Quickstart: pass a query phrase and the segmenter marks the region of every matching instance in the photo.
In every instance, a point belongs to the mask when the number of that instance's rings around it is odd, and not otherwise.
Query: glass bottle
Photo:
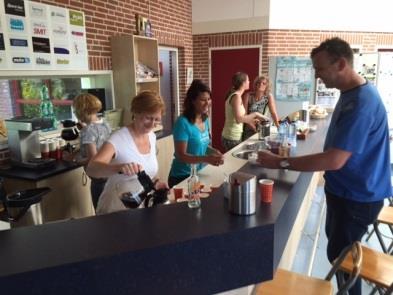
[[[41,116],[42,118],[46,118],[49,114],[48,106],[47,101],[48,99],[49,101],[48,89],[46,85],[44,83],[41,88],[41,99],[40,106]]]
[[[44,129],[44,131],[49,130],[56,129],[57,127],[57,121],[54,112],[52,101],[50,100],[48,88],[44,83],[41,88],[41,102],[40,106],[41,110],[41,117],[44,118],[50,118],[52,123],[51,127],[47,129]]]
[[[201,206],[200,193],[200,185],[199,178],[197,174],[197,164],[191,164],[191,174],[187,181],[188,189],[188,207],[191,208],[198,208]]]

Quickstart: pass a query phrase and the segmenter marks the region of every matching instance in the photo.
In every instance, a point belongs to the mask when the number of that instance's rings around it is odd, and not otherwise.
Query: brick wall
[[[209,82],[209,48],[220,47],[235,47],[254,45],[262,45],[262,55],[261,59],[262,67],[262,73],[267,73],[269,66],[268,61],[270,56],[308,56],[312,48],[316,46],[322,41],[333,36],[337,36],[344,39],[354,46],[361,46],[361,52],[365,53],[370,52],[376,52],[378,48],[393,48],[393,33],[346,32],[324,31],[281,30],[263,30],[259,31],[249,31],[214,34],[194,35],[193,40],[194,46],[193,50],[194,54],[193,58],[194,64],[194,77]]]
[[[120,1],[112,0],[37,0],[34,1],[77,10],[85,12],[86,22],[86,28],[87,44],[89,56],[89,70],[111,70],[111,59],[110,36],[117,35],[131,35],[136,31],[135,20],[135,14],[137,13],[144,17],[148,17],[148,3],[150,2],[150,19],[154,36],[158,39],[159,45],[164,45],[178,48],[179,54],[179,88],[181,96],[185,93],[186,83],[186,67],[192,67],[192,31],[191,0],[125,0]]]

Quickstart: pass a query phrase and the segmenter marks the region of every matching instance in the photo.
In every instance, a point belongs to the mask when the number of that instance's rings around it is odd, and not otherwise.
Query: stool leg
[[[373,228],[370,233],[368,233],[366,240],[366,242],[368,242],[372,235],[375,231],[374,228]]]
[[[378,227],[379,223],[377,220],[373,225],[374,227],[375,232],[377,236],[381,246],[384,253],[388,254],[388,251],[386,246],[384,242],[381,234]]]

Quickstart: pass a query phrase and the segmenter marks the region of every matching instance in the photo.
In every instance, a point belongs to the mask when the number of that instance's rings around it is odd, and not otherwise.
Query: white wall
[[[269,4],[269,0],[192,0],[193,34],[201,34],[223,32],[228,32],[250,30],[259,30],[268,28]]]
[[[289,0],[192,0],[193,34],[201,34],[250,30],[273,29],[331,30],[348,31],[393,32],[393,0],[375,0],[371,1],[361,0]]]
[[[295,29],[318,30],[366,31],[375,32],[393,32],[393,20],[392,15],[393,1],[389,0],[375,0],[371,1],[361,0],[331,0],[327,1],[317,0],[298,0],[294,1],[282,0],[270,0],[270,16],[269,29]]]

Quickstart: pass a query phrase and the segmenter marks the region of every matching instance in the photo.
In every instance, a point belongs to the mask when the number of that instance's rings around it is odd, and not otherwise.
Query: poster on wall
[[[378,69],[377,67],[378,63],[378,53],[361,53],[359,54],[355,54],[354,57],[354,68],[357,73],[366,79],[371,83],[376,86],[376,81]]]
[[[311,99],[313,83],[313,72],[311,59],[306,57],[297,57],[289,56],[287,57],[277,57],[275,87],[275,95],[277,100],[286,101],[308,101]]]
[[[65,8],[30,1],[16,0],[3,0],[3,6],[0,10],[1,17],[0,28],[0,70],[4,69],[13,70],[17,69],[56,70],[88,70],[88,59],[84,13],[79,11],[70,10]]]

